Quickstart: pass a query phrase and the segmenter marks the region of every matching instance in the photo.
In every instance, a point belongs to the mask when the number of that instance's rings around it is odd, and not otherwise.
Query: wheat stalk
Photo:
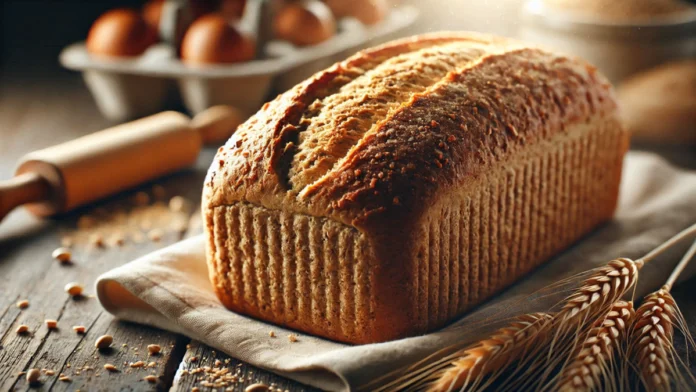
[[[622,301],[616,301],[605,317],[598,320],[588,334],[586,338],[573,357],[571,361],[560,374],[560,380],[558,390],[564,392],[604,390],[609,388],[601,388],[608,376],[612,372],[615,355],[620,350],[621,342],[625,339],[631,322],[635,314],[632,302]]]
[[[675,326],[681,329],[687,339],[687,344],[694,348],[694,342],[689,333],[688,328],[676,302],[670,293],[672,287],[687,264],[696,254],[696,241],[679,263],[664,286],[659,290],[647,295],[637,311],[637,316],[631,329],[630,338],[630,345],[631,355],[641,382],[647,391],[671,391],[672,383],[676,384],[678,390],[690,390],[690,381],[693,386],[695,380],[688,367],[683,372],[678,370],[685,365],[679,358],[673,346],[674,330]]]
[[[620,300],[637,281],[640,268],[644,265],[644,261],[640,259],[635,261],[627,258],[620,258],[611,261],[605,265],[594,269],[592,274],[586,279],[574,293],[567,297],[558,313],[552,318],[547,327],[552,331],[551,338],[547,343],[547,354],[529,358],[524,364],[526,368],[526,377],[519,380],[510,380],[512,387],[517,390],[524,390],[540,388],[548,382],[552,372],[566,360],[573,353],[577,351],[577,346],[589,332],[597,319],[604,318],[608,313],[614,303]]]
[[[443,369],[435,369],[434,376],[435,380],[426,389],[432,392],[459,390],[468,386],[490,371],[494,370],[502,366],[512,358],[519,356],[526,348],[530,336],[539,336],[545,324],[551,319],[551,315],[544,313],[534,313],[518,317],[510,324],[498,330],[489,337],[451,355],[454,360]]]
[[[673,326],[675,301],[667,290],[661,289],[659,291],[649,294],[642,305],[638,308],[636,321],[631,335],[632,358],[635,362],[640,377],[647,390],[656,391],[671,390],[670,381],[675,371],[672,361],[672,352]]]

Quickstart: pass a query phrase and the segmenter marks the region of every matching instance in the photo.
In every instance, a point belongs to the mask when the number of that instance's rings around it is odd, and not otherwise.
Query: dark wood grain
[[[176,375],[172,391],[191,391],[193,387],[197,387],[202,391],[212,389],[205,383],[211,381],[210,373],[204,371],[199,373],[190,373],[208,367],[214,369],[229,369],[230,374],[238,375],[238,381],[227,384],[223,387],[216,388],[220,390],[231,388],[235,390],[244,390],[247,386],[257,383],[265,384],[275,391],[318,391],[310,387],[304,387],[293,381],[283,379],[268,371],[251,366],[215,350],[195,340],[188,345],[186,354]]]

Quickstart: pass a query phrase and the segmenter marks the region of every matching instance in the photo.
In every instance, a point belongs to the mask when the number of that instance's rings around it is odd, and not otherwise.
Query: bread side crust
[[[439,197],[416,229],[395,242],[386,243],[335,221],[282,211],[274,211],[244,203],[207,209],[211,280],[224,305],[232,310],[287,327],[338,341],[361,344],[387,341],[427,332],[442,327],[471,308],[507,287],[611,217],[616,207],[623,155],[628,146],[627,133],[611,132],[620,125],[614,116],[571,126],[568,133],[541,144],[492,170],[488,175],[459,184],[460,191]]]
[[[253,316],[340,341],[359,343],[383,341],[425,332],[444,325],[449,319],[493,294],[612,215],[603,208],[617,198],[618,178],[598,181],[604,188],[594,195],[584,190],[567,198],[590,199],[602,194],[594,206],[602,214],[582,225],[573,225],[573,231],[557,241],[537,241],[559,225],[546,226],[548,211],[528,212],[549,193],[536,195],[537,200],[528,200],[527,220],[514,221],[535,228],[522,231],[516,244],[526,243],[527,260],[520,260],[515,273],[500,275],[508,267],[480,267],[490,261],[490,245],[484,245],[484,238],[503,238],[501,231],[493,237],[472,236],[472,254],[466,256],[479,264],[476,274],[468,280],[466,296],[452,280],[440,282],[440,277],[454,276],[453,256],[440,258],[445,252],[444,242],[434,254],[422,245],[426,227],[441,227],[440,220],[451,219],[451,213],[434,206],[472,196],[461,188],[476,189],[483,180],[495,180],[506,166],[517,167],[534,151],[554,151],[555,143],[574,134],[601,135],[608,140],[624,140],[611,145],[601,159],[580,150],[615,174],[626,148],[626,135],[616,120],[616,105],[610,85],[594,68],[582,62],[498,38],[454,34],[423,37],[394,43],[362,53],[319,74],[273,101],[245,124],[219,152],[206,180],[203,209],[207,219],[208,247],[212,281],[225,305]],[[369,286],[375,301],[365,333],[349,334],[330,330],[304,318],[291,320],[263,313],[253,301],[226,298],[230,286],[221,256],[229,247],[218,231],[212,211],[245,202],[266,210],[333,222],[355,231],[369,243],[372,280]],[[399,53],[441,43],[461,42],[464,46],[469,39],[490,46],[485,55],[448,74],[443,80],[415,95],[364,134],[336,165],[319,179],[298,191],[287,187],[288,155],[308,106],[351,82],[352,67],[373,66]],[[557,169],[551,164],[542,164],[528,186],[551,187],[545,180]],[[489,219],[493,210],[506,215],[505,203],[498,200],[499,210],[488,205],[484,218]],[[589,170],[590,162],[576,163],[576,170]],[[447,272],[439,273],[440,262],[447,262]],[[469,265],[462,261],[456,262],[458,272]],[[310,265],[314,260],[305,248],[305,260]],[[568,203],[568,208],[578,210],[579,203]],[[310,295],[300,289],[297,295]],[[457,304],[444,298],[457,298]]]

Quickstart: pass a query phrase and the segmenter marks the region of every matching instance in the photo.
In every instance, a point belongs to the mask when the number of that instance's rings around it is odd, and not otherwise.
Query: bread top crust
[[[466,180],[482,175],[495,164],[512,158],[526,147],[567,131],[569,125],[588,121],[594,116],[616,116],[616,103],[610,83],[586,62],[501,38],[469,33],[447,33],[418,36],[366,50],[321,72],[270,102],[244,124],[218,152],[208,174],[204,189],[204,209],[243,201],[271,208],[331,218],[364,231],[376,233],[415,223],[439,195],[466,184]]]

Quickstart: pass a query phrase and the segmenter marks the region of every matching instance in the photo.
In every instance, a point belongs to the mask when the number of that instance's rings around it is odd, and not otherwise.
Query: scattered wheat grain
[[[160,353],[161,351],[161,346],[157,344],[151,344],[147,346],[148,351],[150,355],[156,355]]]
[[[63,247],[62,247],[55,249],[52,253],[52,257],[61,263],[67,263],[71,261],[71,257],[72,255],[70,249]]]
[[[84,334],[86,331],[86,327],[84,326],[72,326],[73,330],[78,334]]]
[[[100,350],[103,350],[109,348],[113,342],[113,337],[110,335],[101,335],[95,342],[95,347]]]
[[[65,288],[66,293],[73,297],[78,297],[82,296],[84,290],[83,286],[76,282],[71,282],[66,285]]]
[[[27,383],[31,385],[35,385],[40,384],[40,374],[41,376],[39,369],[33,368],[28,371],[26,375],[26,379]]]
[[[103,366],[103,368],[106,370],[110,372],[118,372],[119,370],[112,364],[108,363]]]

